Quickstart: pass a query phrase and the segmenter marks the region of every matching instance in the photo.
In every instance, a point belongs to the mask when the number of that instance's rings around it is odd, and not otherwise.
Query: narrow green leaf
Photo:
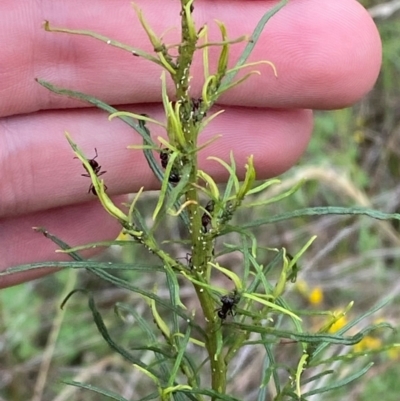
[[[192,40],[196,42],[197,40],[197,36],[195,23],[193,19],[192,14],[191,8],[193,7],[194,0],[188,0],[184,6],[185,15],[186,23],[188,30],[189,36]]]
[[[234,284],[236,289],[240,292],[241,292],[243,288],[243,284],[239,277],[232,271],[228,269],[224,268],[218,264],[210,263],[209,262],[210,265],[221,272],[227,277],[232,280]]]
[[[228,70],[228,73],[237,71],[241,70],[245,68],[251,67],[263,64],[265,64],[269,65],[272,69],[274,73],[275,77],[277,77],[278,76],[277,71],[275,66],[271,61],[265,60],[259,60],[261,61],[250,62],[238,67],[235,66],[234,68]],[[226,88],[224,88],[224,91],[226,91]]]
[[[234,71],[226,75],[220,88],[223,89],[231,83],[236,76],[238,72],[237,68],[245,64],[248,58],[252,52],[264,29],[268,21],[282,8],[288,3],[288,0],[283,0],[280,2],[263,15],[261,19],[254,30],[250,40],[246,46],[243,52],[234,68]]]
[[[227,42],[228,39],[227,34],[226,26],[221,22],[217,20],[216,21],[216,22],[219,27],[221,34],[223,44],[222,47],[218,61],[217,72],[219,79],[223,78],[225,76],[227,69],[229,58],[229,49],[230,45]]]
[[[312,395],[319,394],[325,392],[331,391],[347,385],[352,382],[356,380],[365,374],[374,364],[372,361],[359,371],[353,374],[328,386],[313,390],[310,391],[304,394],[303,393],[303,397],[308,397]]]
[[[295,376],[296,386],[296,393],[299,399],[300,397],[301,399],[301,386],[300,382],[301,378],[301,375],[305,368],[306,363],[309,356],[307,354],[303,354],[301,357],[297,367]]]
[[[251,71],[241,78],[236,81],[233,82],[223,88],[218,90],[218,97],[222,95],[224,93],[238,86],[239,86],[252,76],[255,75],[261,75],[259,71]]]
[[[338,335],[331,334],[309,333],[299,333],[283,330],[278,330],[274,328],[270,327],[265,327],[258,325],[253,325],[240,323],[236,322],[232,322],[230,325],[239,329],[250,332],[259,333],[267,335],[271,335],[280,338],[286,338],[303,343],[329,343],[347,345],[353,345],[359,342],[363,337],[366,333],[359,333],[353,336],[348,336],[346,337]]]
[[[264,292],[266,293],[270,292],[272,287],[266,279],[270,271],[274,269],[278,264],[282,262],[283,250],[279,250],[273,259],[264,269],[260,271],[259,266],[257,261],[253,256],[251,259],[252,265],[256,268],[257,274],[253,281],[249,285],[247,292],[252,293],[256,291],[260,283],[262,283],[264,288]]]
[[[80,383],[75,381],[69,380],[62,380],[61,382],[65,384],[92,391],[93,392],[107,397],[110,399],[118,401],[128,401],[128,400],[116,393],[109,390],[106,390],[96,386],[89,384]]]
[[[60,28],[50,27],[49,21],[45,21],[44,27],[46,31],[51,32],[56,32],[72,34],[91,37],[107,44],[108,45],[127,51],[132,54],[140,56],[159,65],[161,65],[160,61],[156,58],[150,54],[138,48],[132,47],[118,41],[91,31],[85,30],[77,30],[64,28]]]
[[[247,203],[242,206],[246,207],[255,207],[263,205],[267,205],[278,202],[290,196],[296,192],[303,185],[304,181],[300,181],[294,186],[288,190],[271,198],[269,198],[247,204]],[[249,194],[253,193],[253,191],[249,191],[248,195]],[[254,188],[257,190],[258,188],[259,187]]]
[[[265,342],[264,345],[266,352],[265,361],[264,366],[265,364],[270,367],[270,370],[272,370],[272,374],[274,382],[275,387],[277,394],[281,393],[281,387],[280,378],[276,368],[277,364],[275,358],[273,350],[274,345],[273,344],[269,344]],[[265,373],[262,383],[263,387],[267,388],[267,384],[269,383],[269,374]],[[261,336],[264,341],[266,340],[266,337],[263,333]]]
[[[272,302],[267,301],[259,296],[263,294],[258,294],[256,295],[247,293],[243,293],[243,297],[245,297],[269,307],[270,308],[275,311],[278,312],[288,315],[297,320],[301,321],[301,319],[292,312]]]
[[[102,247],[119,246],[127,246],[138,245],[138,243],[134,241],[124,240],[115,240],[111,241],[105,241],[90,243],[78,246],[73,247],[69,249],[63,250],[56,250],[56,253],[66,253],[76,252],[88,249],[93,249]]]
[[[159,313],[155,302],[153,299],[149,299],[151,300],[147,300],[149,304],[153,318],[154,322],[164,337],[167,341],[168,342],[170,342],[171,338],[171,333],[167,323],[162,318]]]
[[[239,185],[238,179],[236,173],[236,163],[232,152],[230,152],[230,159],[231,165],[230,167],[231,171],[228,170],[229,174],[229,176],[228,180],[226,184],[225,191],[222,199],[224,203],[225,202],[230,198],[234,187],[237,192]]]
[[[204,46],[202,50],[203,68],[204,81],[207,81],[210,75],[209,70],[209,48],[208,46]],[[208,41],[208,26],[204,25],[201,29],[198,35],[199,39],[203,39],[203,43],[207,43]]]
[[[208,186],[210,192],[212,196],[211,196],[214,201],[218,200],[220,196],[219,190],[217,185],[213,178],[208,174],[201,170],[198,170],[197,173],[198,177],[204,181],[205,181]]]
[[[253,159],[253,155],[251,155],[248,159],[246,166],[246,171],[245,178],[239,190],[238,191],[236,197],[237,195],[238,200],[242,200],[247,194],[251,189],[256,178],[256,172],[254,166]]]
[[[263,191],[273,185],[282,183],[281,182],[281,180],[274,178],[275,179],[270,179],[253,188],[249,190],[247,194],[249,195],[258,193]]]
[[[148,123],[149,122],[157,125],[162,127],[166,130],[166,125],[163,123],[149,117],[145,114],[137,114],[132,112],[124,111],[119,111],[109,115],[108,119],[111,121],[115,118],[118,117],[129,117],[133,119],[135,119],[144,123]],[[141,125],[144,126],[144,124]]]
[[[140,371],[146,376],[151,379],[158,389],[161,389],[161,384],[159,379],[157,375],[153,374],[148,367],[144,367],[137,364],[133,364],[133,366],[137,368]]]
[[[334,370],[326,370],[306,379],[302,382],[303,385],[311,382],[319,380],[323,377],[327,375],[333,374],[336,371]]]
[[[167,283],[171,304],[175,307],[179,307],[183,309],[186,309],[185,305],[181,302],[179,292],[179,285],[176,273],[172,269],[170,266],[166,265],[165,267],[165,271],[167,279]],[[175,333],[179,332],[179,323],[177,315],[173,314],[172,316],[173,326],[173,332]]]
[[[233,161],[233,156],[231,153],[231,166],[229,166],[226,162],[221,159],[216,157],[212,157],[212,156],[207,158],[208,160],[212,160],[217,162],[220,164],[228,171],[229,175],[228,184],[230,183],[230,185],[234,185],[236,192],[238,192],[240,187],[239,181],[236,175],[236,167]],[[224,201],[225,199],[229,198],[224,196]]]
[[[149,401],[157,398],[158,400],[159,398],[159,393],[160,392],[156,391],[152,393],[151,393],[148,395],[140,399],[134,401]],[[194,400],[192,401],[196,401],[198,400]]]
[[[152,216],[153,220],[156,221],[157,217],[160,213],[160,217],[161,219],[166,213],[166,209],[164,206],[164,211],[165,212],[161,213],[167,194],[167,188],[169,184],[169,182],[168,178],[170,175],[172,169],[178,156],[178,153],[174,152],[170,154],[167,167],[166,167],[164,176],[162,181],[162,185],[159,198],[158,199],[157,203]],[[153,226],[153,230],[154,232],[154,228]]]
[[[12,267],[0,273],[0,276],[19,273],[31,270],[47,268],[67,269],[65,268],[78,269],[105,270],[121,270],[140,271],[148,273],[160,272],[164,274],[165,270],[163,266],[151,265],[139,265],[109,262],[102,262],[86,260],[80,261],[64,261],[44,262],[40,262]],[[70,254],[73,252],[67,252]]]
[[[54,93],[82,100],[91,104],[111,114],[120,111],[113,107],[92,96],[84,94],[84,93],[61,88],[51,84],[50,83],[40,79],[35,79],[38,83]],[[145,139],[146,144],[150,144],[155,146],[151,138],[135,121],[128,117],[124,116],[117,117],[131,127]]]
[[[314,216],[335,215],[349,215],[347,216],[361,215],[368,216],[375,219],[382,220],[400,220],[400,213],[386,213],[372,209],[360,207],[333,207],[329,206],[327,207],[316,207],[300,209],[266,218],[255,220],[243,225],[242,228],[247,229],[262,226],[260,225],[270,224],[295,218]]]
[[[176,392],[181,392],[187,394],[187,395],[192,394],[200,394],[208,396],[215,400],[230,401],[243,401],[239,399],[225,394],[223,394],[218,392],[207,388],[193,388],[189,390],[185,389],[176,390],[178,391]]]
[[[187,326],[186,334],[185,334],[184,338],[180,341],[179,342],[179,347],[178,353],[176,356],[175,362],[173,367],[170,373],[170,377],[168,381],[167,387],[171,387],[174,383],[180,367],[190,338],[190,326]]]

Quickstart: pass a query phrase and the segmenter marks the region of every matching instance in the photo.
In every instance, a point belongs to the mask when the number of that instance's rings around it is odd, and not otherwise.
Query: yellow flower
[[[398,346],[394,346],[388,350],[387,353],[388,357],[392,360],[394,360],[399,359],[400,355],[400,348]]]
[[[318,305],[322,303],[323,299],[323,292],[321,287],[315,287],[308,296],[308,298],[309,302],[313,305]]]
[[[299,293],[305,298],[307,299],[310,304],[314,305],[318,305],[322,303],[323,299],[323,291],[321,287],[316,287],[311,290],[307,283],[303,280],[297,280],[296,284],[296,288]]]
[[[348,322],[347,318],[344,316],[342,316],[334,323],[332,325],[329,329],[329,332],[333,333],[336,332],[346,325]]]
[[[379,349],[382,345],[382,343],[380,339],[370,336],[366,336],[358,343],[354,345],[354,350],[355,352],[359,352]]]

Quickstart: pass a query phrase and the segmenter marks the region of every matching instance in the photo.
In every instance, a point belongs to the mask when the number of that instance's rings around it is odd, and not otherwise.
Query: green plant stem
[[[199,124],[192,119],[192,102],[190,96],[190,69],[195,51],[196,51],[197,35],[193,36],[194,23],[188,11],[192,5],[192,0],[181,0],[181,30],[182,34],[176,73],[170,76],[174,80],[176,91],[176,98],[180,105],[179,115],[186,146],[183,150],[191,167],[189,182],[197,183],[197,152],[192,152],[197,146],[197,139],[199,131]],[[215,305],[211,294],[200,285],[194,284],[195,289],[207,324],[205,344],[208,352],[211,369],[212,389],[224,395],[226,388],[226,375],[227,369],[222,353],[218,351],[218,336],[220,332],[219,322],[215,315]],[[212,240],[206,238],[202,225],[198,194],[195,187],[189,186],[185,194],[186,201],[191,201],[188,207],[192,248],[192,257],[193,274],[198,281],[207,283],[209,278],[207,272],[208,255],[212,252]]]
[[[194,285],[198,297],[206,320],[206,336],[205,343],[209,357],[211,370],[211,377],[212,389],[222,394],[224,394],[226,390],[226,384],[227,366],[222,352],[218,352],[218,335],[221,335],[221,323],[215,314],[215,305],[212,296],[200,286]]]

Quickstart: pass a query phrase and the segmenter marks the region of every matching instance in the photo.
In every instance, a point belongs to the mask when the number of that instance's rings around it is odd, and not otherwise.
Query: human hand
[[[50,93],[34,81],[37,77],[58,86],[90,94],[110,104],[119,105],[119,109],[145,113],[156,119],[163,119],[160,91],[160,68],[150,62],[86,37],[44,32],[42,25],[44,20],[49,20],[52,26],[92,30],[151,52],[151,47],[136,17],[125,1],[111,0],[84,5],[77,1],[57,2],[57,7],[49,0],[18,5],[13,0],[3,0],[0,6],[0,35],[3,45],[0,50],[0,167],[0,271],[15,265],[47,260],[66,259],[65,255],[54,254],[55,245],[32,230],[32,226],[43,226],[71,245],[116,238],[120,226],[105,214],[96,198],[87,192],[90,180],[80,177],[84,167],[74,158],[63,132],[67,130],[89,158],[98,149],[98,161],[107,172],[104,179],[117,204],[122,201],[121,194],[133,192],[142,186],[151,190],[158,186],[140,151],[125,149],[128,145],[141,142],[141,138],[119,120],[108,122],[107,115],[80,102]],[[209,154],[226,159],[232,149],[239,169],[244,167],[248,155],[253,154],[259,179],[275,176],[290,168],[305,150],[312,131],[312,109],[330,109],[348,106],[360,99],[374,84],[380,68],[381,50],[379,35],[367,12],[354,0],[305,0],[292,1],[270,20],[250,60],[271,60],[277,68],[278,78],[274,77],[269,67],[261,65],[257,68],[263,74],[251,78],[222,97],[219,106],[226,110],[202,134],[200,143],[218,134],[224,135],[199,155],[201,166],[219,182],[226,178],[226,173],[219,164],[205,159]],[[217,18],[226,24],[231,38],[251,33],[260,18],[273,2],[196,0],[194,15],[199,27],[207,21],[210,28],[210,39],[219,37],[216,26],[212,21]],[[172,26],[179,27],[179,2],[161,2],[157,0],[136,1],[155,31],[160,33]],[[45,274],[37,270],[25,274],[0,277],[0,288]],[[197,58],[193,68],[192,90],[198,93],[201,83],[201,59]],[[233,45],[230,59],[235,61],[244,46]],[[167,34],[166,41],[177,43],[178,29]],[[219,49],[211,49],[210,54],[215,62]],[[148,126],[157,135],[162,134],[156,127]]]

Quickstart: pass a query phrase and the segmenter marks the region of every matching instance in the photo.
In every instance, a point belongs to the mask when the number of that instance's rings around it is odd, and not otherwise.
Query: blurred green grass
[[[311,178],[298,193],[275,208],[268,208],[269,213],[315,205],[357,205],[363,202],[388,212],[400,212],[400,68],[400,11],[389,17],[376,20],[384,45],[383,64],[379,79],[373,91],[356,106],[344,110],[316,113],[314,135],[306,154],[296,167],[282,176],[283,182],[296,180],[306,174]],[[400,289],[399,269],[400,239],[397,225],[389,223],[384,225],[365,219],[324,217],[311,221],[298,220],[279,224],[257,233],[259,238],[269,247],[285,247],[294,253],[303,244],[304,238],[316,234],[319,238],[302,260],[299,280],[306,282],[309,288],[322,288],[323,297],[322,308],[345,306],[350,301],[355,300],[355,311],[364,310],[390,293],[397,295]],[[49,348],[49,334],[59,315],[59,300],[69,276],[67,271],[37,281],[0,291],[0,400],[34,400],[33,389],[37,385],[45,350]],[[106,398],[69,388],[59,382],[60,378],[78,378],[116,391],[128,398],[142,376],[136,377],[129,365],[114,357],[97,332],[88,309],[86,299],[76,296],[69,303],[63,312],[59,335],[43,390],[42,401],[55,400],[102,400]],[[366,376],[348,389],[325,395],[323,399],[333,401],[345,399],[371,401],[383,396],[386,401],[399,400],[400,355],[383,354],[375,357],[376,364]],[[128,347],[139,338],[134,322],[117,320],[113,312],[114,302],[123,301],[142,309],[140,301],[123,291],[113,288],[84,272],[78,272],[78,286],[91,289],[112,334]],[[252,381],[252,367],[258,357],[252,353],[250,362],[244,359],[240,377],[248,379],[246,385],[237,380],[231,387],[249,395],[257,380]],[[122,255],[116,255],[114,249],[105,256],[109,261],[121,256],[126,261],[148,257],[137,248],[124,248]],[[399,327],[398,309],[399,304],[398,299],[378,317],[388,319],[394,326]],[[149,287],[154,286],[155,278],[143,278],[124,272],[131,280]],[[309,300],[294,289],[293,300],[306,305]],[[233,268],[239,260],[234,255],[229,259],[224,259],[223,263]],[[183,288],[183,297],[188,305],[191,301],[190,290]],[[157,195],[149,194],[144,202],[149,207]],[[382,1],[363,1],[367,7],[379,5]],[[185,256],[185,250],[177,249],[180,256]],[[248,214],[237,219],[249,219]]]

